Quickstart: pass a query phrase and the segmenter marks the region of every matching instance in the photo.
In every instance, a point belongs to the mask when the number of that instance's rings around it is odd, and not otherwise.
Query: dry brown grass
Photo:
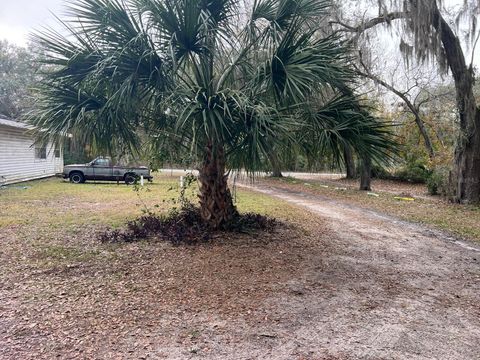
[[[220,234],[210,243],[195,247],[175,247],[169,244],[145,241],[133,244],[101,244],[96,238],[98,231],[108,226],[119,226],[141,214],[144,206],[163,213],[175,206],[178,190],[177,178],[157,176],[154,183],[138,194],[129,187],[112,183],[75,185],[56,179],[36,181],[1,190],[0,235],[1,242],[0,261],[0,349],[0,358],[51,358],[57,356],[64,358],[124,356],[130,352],[141,356],[160,344],[168,343],[173,334],[190,346],[195,346],[196,338],[204,335],[195,326],[194,313],[213,313],[225,319],[240,316],[247,321],[257,321],[256,304],[275,293],[286,280],[303,270],[306,232],[294,225],[283,226],[273,233],[261,233],[254,235]],[[247,191],[238,191],[237,202],[240,211],[260,212],[294,224],[304,221],[304,214],[296,208],[275,199]],[[115,341],[119,338],[131,338],[133,343],[120,345]],[[188,326],[179,327],[180,317],[191,322]],[[162,328],[162,334],[150,334],[153,328]],[[142,342],[135,341],[136,331],[141,333]]]
[[[445,350],[434,340],[454,333],[460,338],[453,349],[467,359],[476,349],[468,345],[478,328],[474,319],[478,319],[478,265],[468,252],[419,233],[408,248],[395,236],[388,238],[379,237],[351,223],[337,223],[268,196],[243,190],[238,191],[238,205],[241,211],[253,211],[276,217],[286,223],[271,233],[241,234],[219,234],[212,242],[193,247],[150,241],[127,244],[102,244],[96,238],[97,232],[107,226],[119,226],[141,214],[143,205],[164,212],[176,205],[169,200],[177,197],[177,178],[160,176],[139,196],[126,185],[102,184],[73,185],[53,179],[30,183],[0,191],[0,359],[49,359],[53,358],[118,359],[160,358],[173,359],[204,358],[227,359],[354,359],[374,351],[386,358],[400,358],[397,354],[409,355],[410,343],[399,341],[396,349],[385,348],[381,336],[371,337],[375,333],[386,333],[385,338],[398,336],[388,325],[401,318],[408,327],[408,334],[423,334],[431,349]],[[338,194],[346,201],[355,202],[360,195],[348,192]],[[423,320],[422,315],[434,322],[431,326]],[[444,319],[451,326],[445,331]],[[461,318],[462,327],[455,327]]]

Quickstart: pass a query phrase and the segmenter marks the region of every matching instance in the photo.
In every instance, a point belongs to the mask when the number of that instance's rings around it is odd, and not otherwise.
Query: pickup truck
[[[150,173],[150,169],[144,166],[138,167],[133,167],[113,166],[110,158],[99,157],[86,164],[76,164],[64,166],[63,173],[58,175],[65,179],[69,179],[72,183],[78,184],[83,183],[87,180],[121,181],[124,181],[127,185],[131,185],[141,176],[148,181],[152,181],[153,178]]]

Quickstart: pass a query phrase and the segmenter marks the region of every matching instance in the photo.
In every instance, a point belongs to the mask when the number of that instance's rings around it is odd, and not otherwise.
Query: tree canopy
[[[33,54],[27,49],[13,45],[5,41],[0,41],[0,114],[9,118],[17,118],[28,110],[31,99],[29,98],[30,92],[29,88],[34,84],[38,67]]]
[[[38,98],[31,116],[32,122],[43,129],[42,137],[52,137],[73,133],[92,139],[91,143],[100,148],[127,147],[134,151],[139,148],[141,135],[145,134],[150,143],[160,149],[177,146],[189,149],[199,161],[203,217],[217,227],[233,213],[225,175],[225,166],[253,171],[259,169],[273,146],[284,152],[306,149],[317,155],[327,148],[341,155],[342,145],[348,144],[361,154],[378,160],[388,157],[393,143],[385,126],[369,114],[352,90],[356,85],[348,46],[336,35],[323,35],[322,28],[329,14],[331,2],[326,0],[258,0],[247,10],[239,0],[132,0],[125,2],[117,0],[83,0],[70,3],[65,24],[66,36],[52,30],[37,34],[36,42],[46,55],[44,79],[38,86]]]
[[[353,33],[355,39],[366,30],[381,24],[385,24],[391,28],[396,21],[399,25],[401,38],[400,50],[408,64],[413,57],[419,64],[425,63],[436,64],[440,73],[451,73],[455,85],[456,99],[456,106],[459,122],[459,134],[456,145],[454,166],[449,177],[450,186],[455,194],[455,200],[464,203],[480,203],[480,130],[480,108],[474,94],[475,72],[473,65],[473,56],[469,59],[462,43],[469,45],[473,54],[480,38],[477,25],[480,12],[479,0],[467,0],[463,1],[453,22],[450,18],[445,0],[417,0],[373,1],[369,2],[378,6],[378,15],[355,25],[345,24],[342,20],[332,22],[343,27],[346,32]],[[420,128],[423,123],[416,118]]]

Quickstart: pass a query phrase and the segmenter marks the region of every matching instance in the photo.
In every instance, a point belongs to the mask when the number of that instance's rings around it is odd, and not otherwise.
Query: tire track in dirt
[[[283,358],[284,354],[298,354],[313,358],[326,349],[334,358],[349,359],[478,359],[480,349],[480,248],[476,245],[439,231],[326,197],[259,184],[238,183],[241,187],[281,199],[317,214],[325,220],[329,229],[328,237],[329,251],[320,258],[313,257],[303,279],[298,279],[292,286],[304,295],[295,297],[289,294],[271,300],[271,305],[284,311],[278,316],[286,320],[276,325],[278,333],[289,331],[290,336],[281,340],[271,354],[271,358]]]
[[[480,252],[480,247],[453,235],[422,225],[402,220],[392,216],[344,202],[337,201],[331,198],[325,196],[310,194],[304,192],[292,190],[286,190],[285,188],[255,184],[251,185],[243,183],[237,183],[237,186],[278,198],[295,205],[303,207],[332,221],[339,221],[353,225],[358,225],[363,222],[370,222],[377,225],[383,221],[388,226],[398,226],[411,232],[453,243],[466,249],[475,252]],[[369,226],[368,231],[379,231]]]

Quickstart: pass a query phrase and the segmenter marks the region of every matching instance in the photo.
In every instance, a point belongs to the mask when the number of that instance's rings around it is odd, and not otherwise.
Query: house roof
[[[8,119],[5,118],[0,116],[0,125],[12,127],[21,129],[30,130],[34,127],[25,123],[20,122]]]

